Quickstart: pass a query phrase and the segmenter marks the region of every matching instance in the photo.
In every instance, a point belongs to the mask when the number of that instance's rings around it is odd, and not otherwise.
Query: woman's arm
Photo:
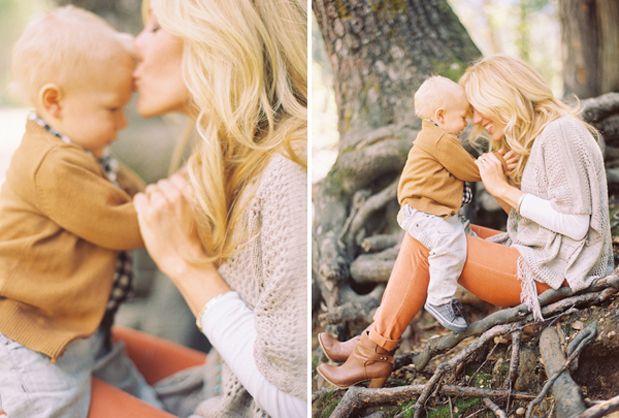
[[[509,214],[512,208],[511,207],[508,203],[497,197],[493,196],[494,197],[496,201],[505,213]]]
[[[306,402],[280,390],[266,379],[258,369],[253,355],[255,346],[256,336],[255,315],[239,297],[236,292],[229,292],[214,300],[210,306],[203,311],[198,319],[198,323],[209,340],[245,388],[252,396],[260,407],[274,417],[301,417],[306,415]]]
[[[548,229],[571,238],[578,241],[584,239],[589,229],[590,219],[590,215],[580,215],[566,214],[558,211],[552,207],[551,201],[529,194],[524,194],[520,208],[520,215],[529,219]]]

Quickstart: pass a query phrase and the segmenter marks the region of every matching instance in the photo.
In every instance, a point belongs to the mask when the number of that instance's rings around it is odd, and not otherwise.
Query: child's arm
[[[477,182],[481,180],[479,170],[473,158],[462,146],[459,141],[455,136],[447,135],[443,135],[437,142],[435,148],[434,156],[438,161],[442,165],[453,175],[461,181],[472,182]]]
[[[67,147],[61,147],[50,150],[38,166],[34,175],[37,203],[41,211],[61,227],[99,246],[115,250],[125,250],[144,246],[139,229],[136,212],[129,195],[102,177],[98,165],[91,157],[80,150]]]
[[[132,197],[139,192],[144,191],[146,185],[143,179],[136,174],[133,170],[123,164],[122,162],[118,161],[119,165],[117,175],[119,184],[124,191]]]

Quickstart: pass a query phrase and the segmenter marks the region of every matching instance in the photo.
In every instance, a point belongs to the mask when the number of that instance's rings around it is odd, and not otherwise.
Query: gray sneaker
[[[455,299],[448,303],[440,305],[433,305],[426,302],[424,307],[426,311],[430,313],[441,325],[450,330],[459,333],[465,331],[469,325],[463,315],[462,307],[459,301]]]

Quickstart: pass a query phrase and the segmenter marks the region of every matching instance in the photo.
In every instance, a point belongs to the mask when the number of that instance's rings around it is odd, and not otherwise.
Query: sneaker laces
[[[455,299],[451,301],[451,306],[453,310],[455,317],[459,317],[457,316],[463,317],[463,307],[460,301]]]

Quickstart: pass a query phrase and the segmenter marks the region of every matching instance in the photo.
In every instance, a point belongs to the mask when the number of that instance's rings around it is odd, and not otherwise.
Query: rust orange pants
[[[372,341],[388,350],[393,350],[397,345],[400,337],[410,322],[423,306],[426,298],[429,281],[428,249],[409,235],[405,234],[380,305],[374,316],[374,322],[370,328],[369,336]],[[513,306],[520,303],[520,282],[516,275],[518,251],[514,248],[486,241],[482,239],[500,232],[491,229],[473,225],[473,229],[481,238],[467,236],[467,256],[462,273],[459,279],[459,284],[483,300],[497,306]],[[548,285],[536,282],[538,294],[551,288]]]
[[[205,363],[205,354],[131,329],[115,327],[113,331],[114,340],[121,340],[125,343],[128,354],[145,378],[148,383],[154,383],[165,377],[183,369]],[[89,418],[139,418],[143,417],[154,418],[169,418],[174,416],[150,405],[94,377],[92,384],[92,392]]]

